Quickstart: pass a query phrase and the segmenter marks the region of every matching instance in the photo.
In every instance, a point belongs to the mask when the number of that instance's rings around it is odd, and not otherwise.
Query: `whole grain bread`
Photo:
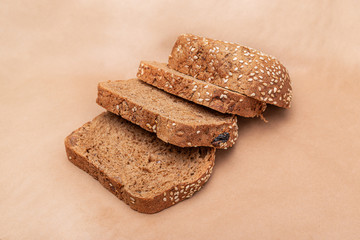
[[[215,152],[214,148],[201,147],[197,148],[180,148],[159,140],[155,135],[107,111],[70,134],[65,140],[66,151],[69,160],[81,169],[88,173],[102,184],[108,190],[135,210],[144,213],[156,213],[177,203],[191,197],[195,192],[199,191],[208,180],[214,166]]]
[[[220,86],[230,90],[238,92],[263,102],[285,108],[290,108],[292,96],[292,89],[289,75],[287,69],[275,58],[252,48],[232,43],[197,36],[189,34],[180,35],[173,47],[169,60],[169,67],[183,73],[194,77],[200,80]]]
[[[233,115],[223,114],[190,102],[170,94],[136,79],[129,80],[111,81],[99,83],[97,103],[109,111],[119,115],[128,120],[138,125],[148,131],[153,132],[162,140],[171,144],[182,147],[203,146],[209,146],[219,148],[224,148],[231,147],[236,141],[238,134],[237,118]]]
[[[159,88],[165,91],[183,98],[223,113],[234,114],[245,117],[252,117],[259,116],[266,109],[266,104],[237,92],[231,91],[213,84],[205,82],[179,72],[168,67],[167,64],[147,61],[142,61],[140,64],[137,75],[140,80]]]

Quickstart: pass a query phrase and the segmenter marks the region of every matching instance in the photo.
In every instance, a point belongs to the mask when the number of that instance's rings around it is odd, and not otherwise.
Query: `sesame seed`
[[[131,197],[130,196],[130,200],[134,202],[135,202],[135,199]]]
[[[250,82],[254,80],[251,78],[248,79],[249,83]]]
[[[198,56],[194,55],[196,56],[192,57],[196,60],[197,58],[198,60]]]
[[[166,202],[167,200],[167,198],[162,198],[164,199],[162,200]]]
[[[208,98],[206,98],[205,101],[210,101],[210,99]]]
[[[209,92],[206,92],[206,95],[210,95]]]
[[[249,96],[253,97],[257,94],[253,93]]]
[[[191,143],[189,142],[186,144],[189,146],[191,146]]]
[[[236,71],[238,70],[238,67],[237,67],[233,70]]]
[[[220,97],[221,100],[223,98],[227,99],[227,95],[223,94],[221,94]]]
[[[236,61],[237,59],[237,57],[235,57],[234,56],[233,61]]]
[[[200,98],[199,97],[198,101],[201,102],[204,100]]]
[[[201,132],[199,130],[195,133],[199,134]]]
[[[70,155],[69,157],[70,161],[72,158]]]
[[[119,110],[119,105],[116,105],[116,109]]]
[[[205,89],[208,88],[208,85],[205,85],[204,87]]]
[[[176,126],[176,123],[172,123],[172,126]]]
[[[240,78],[244,75],[241,74],[237,77]]]

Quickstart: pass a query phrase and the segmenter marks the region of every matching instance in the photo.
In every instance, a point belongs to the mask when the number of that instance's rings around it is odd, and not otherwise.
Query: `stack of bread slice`
[[[107,189],[134,209],[144,213],[156,213],[192,196],[196,192],[200,190],[210,177],[215,161],[215,148],[226,149],[234,145],[238,137],[237,116],[246,117],[261,117],[266,108],[266,103],[289,109],[291,103],[292,91],[288,72],[278,60],[257,50],[236,44],[185,34],[178,37],[170,55],[168,64],[155,62],[141,61],[136,79],[101,82],[98,86],[97,103],[107,110],[69,135],[65,140],[66,151],[69,160],[95,178]]]

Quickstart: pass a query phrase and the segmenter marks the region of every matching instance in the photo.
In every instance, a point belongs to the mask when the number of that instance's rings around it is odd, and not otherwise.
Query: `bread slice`
[[[196,148],[181,148],[165,143],[157,138],[155,134],[150,133],[131,123],[111,113],[107,112],[98,116],[69,135],[65,140],[66,152],[70,161],[96,179],[108,190],[135,210],[144,213],[156,213],[190,197],[196,192],[202,188],[209,178],[214,165],[215,149],[206,147]]]
[[[235,116],[222,114],[187,101],[151,86],[137,79],[117,81],[111,81],[99,83],[97,103],[109,111],[119,115],[128,120],[138,125],[148,131],[156,133],[159,138],[164,141],[180,147],[203,146],[209,146],[219,148],[224,148],[231,147],[236,141],[238,132],[237,119]]]
[[[140,64],[137,75],[140,80],[164,90],[165,91],[191,101],[223,113],[227,113],[234,114],[245,117],[252,117],[259,116],[266,109],[266,104],[237,92],[230,91],[226,89],[210,83],[205,82],[179,72],[167,67],[167,64],[147,61],[142,61]]]
[[[185,74],[196,78],[243,94],[263,102],[285,108],[290,108],[292,96],[292,89],[289,75],[287,69],[275,58],[252,48],[232,43],[200,37],[189,34],[180,35],[175,44],[169,57],[169,67]]]

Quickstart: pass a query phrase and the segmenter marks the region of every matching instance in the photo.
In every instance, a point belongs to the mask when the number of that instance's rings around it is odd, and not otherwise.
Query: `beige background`
[[[218,1],[214,0],[200,1],[24,1],[2,0],[0,4],[0,153],[0,240],[17,239],[359,239],[360,235],[360,126],[360,80],[360,63],[359,1]],[[204,189],[189,200],[154,215],[139,214],[112,195],[93,179],[70,163],[65,156],[63,140],[73,130],[103,111],[95,102],[97,81],[134,78],[140,60],[156,60],[165,62],[176,37],[182,33],[191,33],[245,44],[276,56],[287,66],[293,81],[294,96],[292,109],[286,111],[271,106],[265,114],[268,125],[257,119],[240,119],[239,139],[235,147],[227,151],[219,151],[213,176]]]

